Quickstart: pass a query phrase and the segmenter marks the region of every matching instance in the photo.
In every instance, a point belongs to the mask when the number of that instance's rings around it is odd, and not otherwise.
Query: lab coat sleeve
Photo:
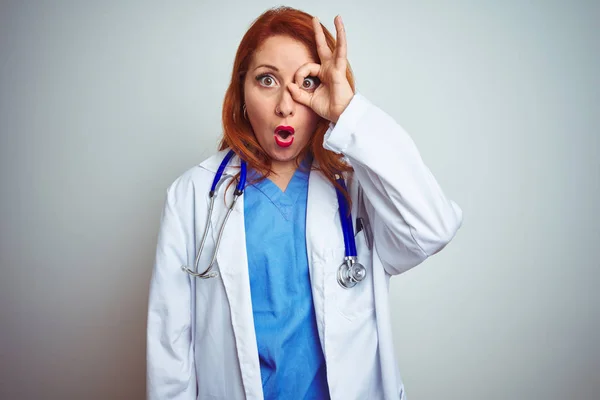
[[[424,163],[413,141],[403,128],[388,115],[357,92],[336,123],[331,125],[324,139],[324,147],[337,153],[341,153],[347,158],[354,169],[354,175],[363,190],[365,204],[372,229],[375,248],[388,274],[393,275],[399,274],[417,265],[443,248],[452,239],[462,223],[462,212],[458,205],[446,197],[430,171]]]
[[[178,210],[173,185],[168,191],[161,219],[154,267],[150,285],[147,334],[147,399],[152,400],[171,400],[196,399],[196,383],[193,348],[191,337],[191,294],[189,275],[181,271],[181,266],[187,264],[186,236]]]

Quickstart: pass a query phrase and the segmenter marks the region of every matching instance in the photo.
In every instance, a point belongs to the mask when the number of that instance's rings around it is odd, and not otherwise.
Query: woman
[[[405,399],[404,390],[394,359],[388,293],[389,276],[400,274],[442,249],[455,236],[463,215],[458,205],[447,199],[424,164],[412,140],[396,122],[355,91],[346,56],[346,39],[341,17],[335,19],[337,41],[314,17],[290,8],[269,9],[254,22],[240,43],[223,109],[224,134],[219,153],[181,175],[169,188],[162,218],[150,293],[148,327],[148,396],[152,399]],[[209,217],[209,192],[218,170],[230,149],[235,153],[225,168],[213,212]],[[362,269],[344,259],[353,237]],[[184,273],[196,271],[196,256],[206,226],[208,231],[196,272],[208,271],[200,278]],[[341,221],[349,217],[353,224],[345,239]],[[337,272],[343,261],[352,278]],[[227,211],[238,189],[233,209],[227,217]],[[244,162],[247,169],[245,185],[241,171]]]

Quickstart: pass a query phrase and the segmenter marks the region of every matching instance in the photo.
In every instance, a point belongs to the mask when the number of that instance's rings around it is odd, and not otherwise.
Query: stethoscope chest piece
[[[341,287],[346,289],[354,287],[358,283],[362,281],[366,276],[366,270],[364,266],[356,261],[356,257],[346,257],[344,263],[342,263],[338,269],[337,276],[337,280]]]

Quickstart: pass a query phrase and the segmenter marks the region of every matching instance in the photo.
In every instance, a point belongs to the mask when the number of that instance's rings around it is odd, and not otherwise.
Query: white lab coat
[[[462,221],[462,210],[445,196],[421,158],[411,138],[392,118],[357,93],[335,126],[331,125],[323,141],[326,148],[345,155],[355,170],[348,178],[353,203],[352,216],[368,219],[374,238],[374,248],[370,250],[365,241],[365,228],[356,237],[359,261],[366,267],[367,277],[352,289],[342,289],[336,281],[336,272],[344,257],[344,244],[335,189],[321,173],[312,170],[309,179],[306,228],[306,240],[311,284],[319,336],[327,367],[327,377],[332,400],[371,399],[405,399],[404,390],[395,359],[388,298],[389,278],[415,266],[444,247],[455,234]],[[184,173],[169,187],[162,217],[150,290],[147,338],[147,393],[149,399],[263,399],[262,384],[253,318],[245,241],[243,195],[238,201],[224,231],[214,270],[218,271],[218,277],[210,279],[193,279],[181,270],[182,265],[193,266],[199,240],[206,224],[212,224],[199,269],[204,270],[213,254],[217,235],[226,211],[222,194],[229,181],[221,186],[211,221],[207,221],[209,188],[225,152],[219,153]],[[239,159],[234,157],[223,175],[231,177],[239,170]],[[231,201],[234,184],[227,193],[227,205]]]

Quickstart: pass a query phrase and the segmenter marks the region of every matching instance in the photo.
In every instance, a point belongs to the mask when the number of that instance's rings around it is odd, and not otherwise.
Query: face
[[[287,84],[294,81],[296,72],[304,63],[315,62],[304,44],[294,39],[284,36],[274,36],[269,38],[258,48],[254,54],[244,81],[244,96],[248,118],[258,141],[261,146],[272,159],[274,165],[292,165],[299,154],[306,145],[314,132],[318,121],[318,116],[312,109],[295,102],[287,88]],[[302,82],[296,82],[303,90],[312,91],[317,87],[318,81],[314,78],[308,77]]]

